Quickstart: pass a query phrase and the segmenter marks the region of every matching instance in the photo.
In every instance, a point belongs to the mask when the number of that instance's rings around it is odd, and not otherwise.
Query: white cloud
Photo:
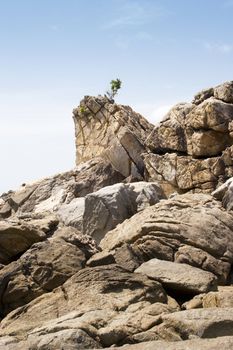
[[[227,54],[233,51],[233,45],[228,43],[215,43],[205,42],[204,44],[204,48],[209,51],[214,52],[222,53],[223,54]]]

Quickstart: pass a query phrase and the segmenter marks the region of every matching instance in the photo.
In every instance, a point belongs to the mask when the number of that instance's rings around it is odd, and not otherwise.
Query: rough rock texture
[[[211,196],[203,194],[186,194],[184,195],[178,195],[173,198],[167,200],[163,200],[159,203],[146,209],[120,224],[113,230],[108,232],[100,244],[101,248],[106,251],[111,251],[125,244],[129,245],[137,260],[143,262],[154,258],[181,263],[185,263],[213,273],[218,277],[220,283],[224,283],[228,276],[233,259],[233,216],[224,210],[218,202],[213,200]]]
[[[169,312],[176,310],[169,305],[169,299],[159,283],[139,274],[131,273],[115,265],[109,267],[104,266],[93,268],[87,268],[83,269],[74,275],[60,287],[54,290],[54,292],[45,294],[39,297],[27,305],[12,312],[2,321],[0,335],[3,336],[14,334],[19,340],[27,339],[32,334],[39,337],[45,333],[51,334],[59,330],[76,329],[81,329],[94,339],[99,339],[102,345],[106,346],[118,343],[128,335],[143,331],[151,327],[157,319],[160,313]]]
[[[162,339],[175,341],[180,340],[191,339],[195,337],[204,338],[212,338],[226,336],[233,336],[233,308],[208,308],[206,309],[197,309],[180,311],[169,314],[161,315],[160,323],[149,330],[140,334],[135,335],[132,338],[138,341],[143,341],[152,340],[152,337],[159,340]]]
[[[83,232],[90,235],[99,243],[101,240],[108,231],[116,227],[117,225],[133,215],[137,212],[142,210],[149,206],[159,202],[164,196],[163,192],[157,183],[137,182],[139,183],[127,184],[120,183],[106,187],[86,196],[85,201],[85,210],[83,216]]]
[[[219,187],[212,193],[213,197],[217,199],[217,200],[221,200],[222,202],[223,207],[227,209],[228,210],[232,210],[233,208],[233,178],[230,178],[223,184]]]
[[[204,308],[210,308],[215,307],[224,308],[228,308],[233,307],[233,286],[225,286],[223,287],[219,287],[219,290],[216,292],[211,292],[204,295],[202,300],[202,304]]]
[[[202,293],[217,289],[216,278],[212,273],[191,266],[187,264],[180,264],[172,262],[156,259],[152,259],[142,264],[139,268],[138,267],[135,271],[158,281],[171,290],[178,291],[193,293]]]
[[[2,202],[0,205],[0,217],[2,212],[5,212],[5,207],[10,208],[8,215],[15,213],[20,217],[24,217],[28,214],[38,214],[46,212],[51,212],[56,213],[63,218],[62,208],[60,212],[59,210],[62,206],[70,203],[76,198],[85,196],[89,193],[96,191],[103,187],[117,183],[122,181],[125,178],[118,172],[107,162],[99,158],[95,158],[84,164],[82,164],[73,170],[47,178],[43,179],[31,184],[22,187],[19,191],[6,193],[1,196]],[[64,222],[67,217],[64,213]]]
[[[225,337],[218,337],[214,339],[196,339],[184,341],[177,341],[172,343],[164,341],[159,341],[143,342],[139,344],[127,345],[123,347],[117,347],[113,349],[120,350],[176,350],[219,350],[220,347],[223,350],[230,350],[233,346],[233,337],[229,336]],[[110,348],[106,348],[106,350],[110,350]]]
[[[81,102],[79,107],[73,110],[76,138],[76,164],[79,164],[95,157],[100,156],[108,160],[123,176],[127,177],[131,175],[136,178],[141,178],[144,172],[144,167],[141,155],[145,150],[145,139],[152,130],[154,126],[139,114],[135,112],[129,107],[111,103],[108,98],[99,96],[95,98],[87,95]]]
[[[70,277],[85,266],[86,260],[97,251],[95,243],[90,237],[82,235],[73,228],[64,228],[59,230],[48,240],[35,244],[22,255],[18,260],[11,263],[0,270],[0,308],[1,316],[5,315],[12,310],[29,302],[44,293],[46,293],[61,285]]]
[[[85,97],[74,111],[77,167],[70,171],[24,185],[17,191],[10,191],[0,195],[0,350],[62,350],[112,348],[135,349],[227,349],[233,349],[233,193],[232,187],[233,169],[233,81],[199,92],[191,103],[179,103],[171,109],[159,125],[153,126],[129,107],[115,104],[106,97]]]
[[[232,100],[233,82],[228,82],[214,88],[208,89],[201,92],[195,96],[193,103],[187,103],[179,104],[173,107],[159,125],[155,127],[146,140],[146,144],[151,152],[147,152],[143,155],[146,172],[146,178],[151,181],[159,181],[164,185],[164,189],[167,194],[177,191],[182,193],[191,190],[194,192],[211,192],[233,174],[232,150],[233,138],[233,104]]]
[[[8,263],[17,257],[28,249],[34,243],[41,241],[46,238],[46,233],[41,229],[32,224],[26,222],[20,221],[16,222],[6,221],[0,221],[0,263],[4,264]]]

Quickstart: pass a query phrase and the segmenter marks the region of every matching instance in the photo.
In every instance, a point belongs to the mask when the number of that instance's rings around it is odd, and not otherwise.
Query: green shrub
[[[122,83],[120,79],[115,79],[117,80],[111,80],[110,85],[110,90],[106,92],[106,94],[110,100],[113,100],[116,95],[117,95],[118,91],[121,87],[122,85]]]

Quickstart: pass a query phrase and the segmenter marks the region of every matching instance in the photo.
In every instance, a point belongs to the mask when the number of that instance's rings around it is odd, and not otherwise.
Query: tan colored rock
[[[85,266],[85,261],[98,251],[94,242],[90,237],[82,235],[73,228],[62,228],[56,232],[54,236],[43,242],[35,244],[17,260],[6,266],[0,270],[0,306],[1,314],[5,315],[17,307],[22,306],[34,299],[40,295],[48,292],[61,285],[70,277]]]
[[[203,300],[202,302],[203,308],[211,308],[215,307],[220,308],[228,308],[233,307],[233,286],[225,286],[223,287],[219,287],[219,290],[215,292],[210,292],[203,296]]]
[[[158,350],[219,350],[220,347],[223,350],[230,350],[233,346],[233,337],[229,336],[223,337],[219,337],[212,339],[196,339],[181,341],[172,342],[158,341],[153,341],[130,345],[126,345],[123,347],[117,347],[113,349],[120,350]],[[106,350],[110,350],[110,348],[106,348]]]
[[[151,259],[143,264],[135,270],[136,273],[140,273],[158,281],[165,287],[169,288],[169,290],[178,291],[185,293],[204,293],[213,290],[217,290],[216,277],[211,273],[189,265],[187,264],[180,264],[173,262],[166,261],[157,259]]]
[[[233,104],[233,81],[228,81],[230,82],[226,82],[214,88],[214,97],[227,103]]]
[[[192,109],[190,113],[186,116],[185,125],[186,128],[192,127],[195,130],[204,129],[203,132],[206,130],[213,130],[219,132],[223,132],[223,133],[228,131],[228,123],[232,120],[232,116],[233,106],[230,104],[223,102],[211,97]]]
[[[232,146],[232,140],[229,135],[228,130],[228,123],[232,120],[233,110],[233,106],[213,98],[209,98],[197,106],[188,114],[185,120],[185,129],[187,144],[187,153],[195,157],[212,156],[218,155],[228,146]]]
[[[152,181],[158,181],[167,196],[175,191],[180,192],[192,191],[195,192],[205,192],[209,193],[213,191],[222,180],[224,178],[230,173],[226,174],[226,166],[223,157],[215,157],[204,159],[195,159],[190,156],[180,156],[175,153],[169,153],[162,155],[155,154],[149,153],[151,154],[144,154],[144,160],[147,173],[147,180]]]
[[[117,170],[124,176],[127,177],[130,175],[140,179],[143,174],[144,167],[141,155],[145,150],[145,140],[154,127],[139,114],[133,111],[131,107],[113,104],[105,97],[100,96],[96,97],[87,96],[81,101],[80,106],[73,111],[74,117],[76,140],[76,165],[98,156],[108,160],[113,166]]]
[[[9,263],[13,259],[27,250],[32,244],[43,240],[46,238],[46,234],[41,230],[32,225],[26,223],[22,221],[18,222],[0,221],[0,263],[4,264]]]
[[[162,322],[157,326],[151,328],[148,332],[157,334],[161,340],[164,337],[169,336],[169,334],[173,333],[174,340],[179,338],[182,339],[191,339],[195,337],[204,338],[213,338],[225,336],[233,336],[233,308],[210,308],[208,309],[195,309],[175,312],[171,314],[166,314],[161,316]],[[140,335],[137,335],[138,340]]]
[[[218,277],[220,283],[224,283],[228,276],[233,259],[233,232],[231,228],[233,225],[233,217],[222,208],[221,204],[213,200],[212,196],[201,194],[187,194],[176,196],[168,200],[162,200],[157,204],[146,209],[142,212],[136,214],[131,218],[119,225],[113,230],[108,232],[100,244],[101,248],[105,251],[110,251],[114,249],[119,248],[126,243],[129,244],[133,252],[141,263],[154,258],[188,264],[213,273]]]
[[[76,329],[88,330],[88,334],[93,336],[97,334],[97,330],[106,326],[113,318],[118,317],[119,313],[125,314],[129,309],[132,319],[138,309],[141,313],[141,318],[144,314],[143,309],[150,306],[155,308],[154,303],[167,303],[167,296],[159,283],[139,274],[130,273],[122,268],[115,265],[110,265],[106,270],[106,266],[83,269],[74,275],[63,284],[52,292],[44,294],[28,304],[10,313],[1,323],[0,336],[12,334],[12,331],[18,339],[27,339],[29,332],[38,327],[48,326],[44,323],[54,320],[56,330],[57,328],[57,318],[67,315],[69,321],[69,312],[75,312],[75,318],[79,318],[74,323]],[[160,311],[155,314],[154,319],[157,319],[158,315],[161,311],[161,306]],[[166,305],[162,310],[171,310]],[[148,328],[151,324],[148,319]],[[123,331],[122,336],[127,336]],[[113,338],[112,343],[115,343]]]
[[[194,108],[194,105],[187,103],[183,103],[174,106],[167,114],[158,126],[156,126],[148,137],[146,141],[149,148],[154,152],[163,153],[170,150],[175,151],[182,152],[186,152],[187,148],[185,132],[184,128],[186,115]]]

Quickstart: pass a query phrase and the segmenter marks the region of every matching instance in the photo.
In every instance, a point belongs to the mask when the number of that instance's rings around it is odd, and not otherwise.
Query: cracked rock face
[[[108,232],[103,240],[101,241],[100,246],[104,251],[110,252],[127,244],[130,248],[137,264],[147,261],[154,258],[181,263],[186,263],[212,273],[216,275],[221,283],[225,283],[229,273],[233,259],[233,216],[225,211],[217,201],[213,201],[212,196],[201,194],[187,194],[183,195],[178,195],[171,199],[167,200],[163,200],[159,203],[146,209],[119,225],[113,230]]]
[[[73,112],[75,125],[77,166],[73,170],[24,185],[19,190],[3,193],[0,197],[0,350],[65,350],[113,348],[131,350],[147,349],[188,350],[204,349],[228,350],[233,348],[233,129],[233,82],[227,82],[216,87],[200,91],[191,103],[179,103],[171,109],[159,125],[154,126],[129,107],[115,104],[106,97],[85,97]]]
[[[141,155],[145,150],[145,141],[149,133],[152,131],[153,127],[147,120],[127,106],[118,105],[110,103],[108,99],[104,97],[100,97],[94,98],[90,96],[86,96],[81,102],[79,107],[73,111],[75,127],[76,143],[76,164],[79,164],[97,156],[100,156],[109,161],[117,171],[119,171],[124,177],[132,176],[139,179],[143,176],[144,166]]]
[[[146,140],[146,144],[151,152],[148,152],[143,155],[145,165],[147,181],[159,181],[164,185],[164,190],[168,195],[175,191],[182,193],[188,191],[210,193],[220,185],[228,178],[233,176],[232,147],[233,142],[232,133],[233,107],[232,100],[233,82],[229,82],[201,92],[195,96],[193,103],[185,103],[174,106],[168,113],[158,126],[156,126]]]

